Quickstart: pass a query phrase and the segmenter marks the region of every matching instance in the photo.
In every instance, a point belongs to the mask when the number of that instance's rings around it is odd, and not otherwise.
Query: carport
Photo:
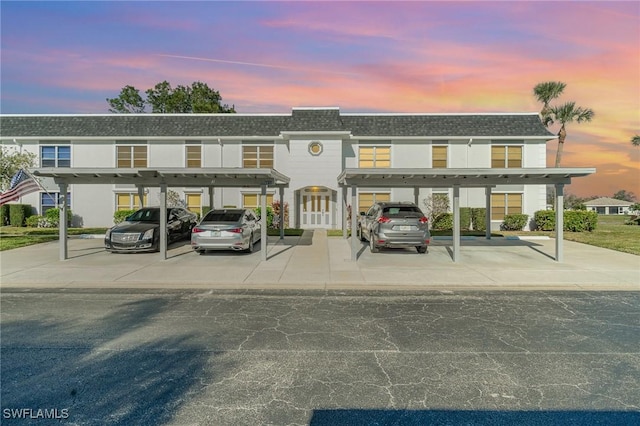
[[[91,168],[39,168],[32,171],[33,175],[39,177],[51,177],[59,187],[60,194],[67,194],[69,184],[131,184],[137,186],[142,203],[144,187],[160,187],[160,252],[163,259],[167,259],[167,187],[208,187],[211,196],[214,187],[261,187],[261,254],[263,262],[267,260],[267,216],[266,195],[268,187],[278,187],[280,199],[284,198],[284,188],[288,187],[290,178],[273,169],[249,168],[170,168],[154,169],[142,168],[138,169],[116,168],[95,169]],[[67,222],[61,219],[59,229],[60,260],[68,259],[67,238]],[[62,195],[60,217],[66,217],[67,205],[67,197]],[[280,239],[284,237],[283,217],[279,217]],[[285,214],[282,208],[280,214]]]
[[[486,228],[486,238],[491,239],[491,190],[498,185],[554,185],[556,192],[556,206],[563,206],[563,197],[564,185],[570,184],[572,178],[588,176],[596,172],[595,168],[486,168],[466,169],[400,168],[378,169],[346,168],[338,177],[338,184],[342,187],[343,201],[343,237],[347,239],[347,188],[351,187],[351,261],[357,260],[358,243],[357,238],[358,205],[357,192],[358,188],[385,188],[414,187],[414,203],[419,204],[419,188],[453,188],[452,208],[453,212],[453,262],[459,262],[460,255],[460,188],[485,188]],[[555,216],[556,229],[555,258],[557,262],[563,262],[563,209],[556,209]]]

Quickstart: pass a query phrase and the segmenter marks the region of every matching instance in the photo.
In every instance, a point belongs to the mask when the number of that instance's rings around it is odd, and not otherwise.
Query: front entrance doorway
[[[300,204],[299,208],[300,214],[300,224],[302,228],[324,228],[328,229],[334,227],[334,219],[333,208],[334,204],[333,197],[333,191],[325,187],[314,187],[305,187],[300,192]]]

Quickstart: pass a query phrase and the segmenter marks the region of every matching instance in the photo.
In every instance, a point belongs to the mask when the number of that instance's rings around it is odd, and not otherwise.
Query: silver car
[[[261,239],[261,227],[258,218],[252,209],[215,209],[208,212],[198,224],[193,229],[191,235],[191,246],[198,253],[203,253],[208,250],[229,250],[253,252],[255,243]]]
[[[375,204],[365,213],[361,213],[358,229],[358,235],[361,241],[368,241],[372,253],[378,252],[381,247],[415,247],[418,253],[426,253],[430,242],[430,233],[427,218],[416,204],[407,202],[380,202]]]

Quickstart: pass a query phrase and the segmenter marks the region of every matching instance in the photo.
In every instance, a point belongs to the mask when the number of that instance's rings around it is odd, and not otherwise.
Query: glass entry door
[[[301,224],[303,228],[331,228],[331,192],[326,189],[324,190],[303,190],[301,194]]]

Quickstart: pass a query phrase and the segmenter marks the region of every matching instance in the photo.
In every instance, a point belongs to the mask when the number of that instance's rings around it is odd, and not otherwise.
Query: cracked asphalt
[[[2,289],[0,303],[1,359],[1,424],[122,424],[215,425],[534,424],[640,424],[640,292],[481,291],[380,292],[364,291],[170,290]],[[68,418],[59,420],[9,418],[16,409],[31,409],[31,417],[40,409],[68,409]]]

